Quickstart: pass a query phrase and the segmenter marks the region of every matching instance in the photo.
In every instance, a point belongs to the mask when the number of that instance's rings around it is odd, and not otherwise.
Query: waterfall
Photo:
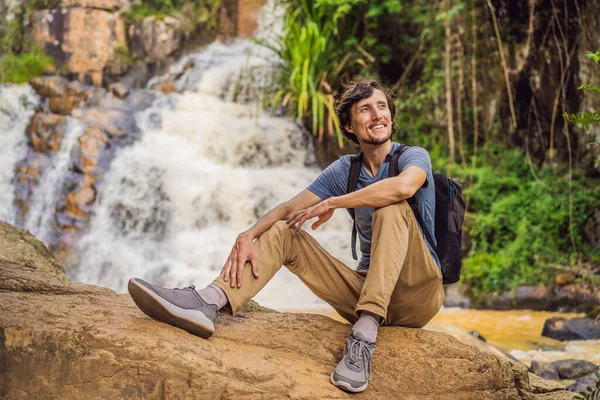
[[[143,137],[131,146],[119,150],[101,186],[89,228],[79,241],[69,260],[68,272],[70,279],[106,286],[125,293],[128,278],[139,277],[166,287],[179,287],[194,284],[199,287],[209,284],[219,273],[237,236],[273,207],[305,189],[320,171],[315,164],[311,142],[291,119],[271,116],[250,101],[261,85],[269,84],[271,59],[248,40],[239,40],[227,46],[216,41],[201,52],[186,56],[169,72],[179,74],[176,85],[182,92],[162,96],[149,108],[135,115]],[[261,304],[280,309],[307,308],[326,308],[325,304],[310,292],[298,278],[283,268],[256,298]],[[337,210],[332,219],[313,233],[316,239],[332,254],[354,268],[349,246],[352,221],[344,210]],[[234,94],[242,85],[248,102],[233,102]],[[242,68],[255,71],[252,79],[239,79]],[[193,66],[181,72],[191,59]],[[150,86],[166,78],[162,77],[150,82]]]
[[[27,150],[26,137],[24,133],[26,127],[34,113],[35,108],[39,103],[39,98],[29,86],[23,85],[1,84],[0,89],[0,206],[0,220],[15,224],[14,195],[15,191],[12,183],[15,173],[17,162],[25,157]]]
[[[60,147],[57,153],[53,156],[51,165],[44,171],[40,180],[40,185],[36,189],[30,202],[29,209],[23,226],[44,243],[48,243],[51,235],[54,230],[53,222],[56,205],[59,197],[64,179],[70,168],[69,163],[72,151],[77,142],[78,137],[84,132],[87,124],[72,118],[67,118],[64,138],[62,139]]]

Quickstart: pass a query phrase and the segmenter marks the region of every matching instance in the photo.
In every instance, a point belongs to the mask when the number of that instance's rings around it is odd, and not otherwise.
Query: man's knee
[[[278,236],[285,236],[292,235],[293,233],[285,221],[281,220],[274,222],[274,224],[264,233],[266,234]]]
[[[373,217],[379,217],[387,215],[398,215],[406,211],[406,210],[410,210],[410,206],[406,200],[402,200],[402,201],[395,203],[382,207],[374,209]]]

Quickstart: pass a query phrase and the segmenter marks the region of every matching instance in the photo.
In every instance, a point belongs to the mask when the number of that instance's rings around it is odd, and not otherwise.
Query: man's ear
[[[347,132],[354,133],[350,124],[349,124],[344,127]]]

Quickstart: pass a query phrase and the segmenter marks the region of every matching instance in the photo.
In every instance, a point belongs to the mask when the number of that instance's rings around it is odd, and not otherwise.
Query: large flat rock
[[[350,326],[320,315],[267,312],[260,308],[248,311],[236,317],[220,316],[215,336],[205,341],[179,329],[149,319],[137,309],[129,296],[116,294],[113,290],[66,281],[50,255],[32,235],[0,222],[0,249],[15,249],[0,256],[0,397],[14,399],[87,398],[201,399],[224,398],[298,398],[302,399],[353,398],[329,383],[329,375],[341,356]],[[573,395],[557,387],[540,390],[531,385],[527,369],[521,365],[462,343],[448,334],[420,329],[382,327],[373,362],[373,380],[367,390],[356,398],[449,399],[568,399]]]

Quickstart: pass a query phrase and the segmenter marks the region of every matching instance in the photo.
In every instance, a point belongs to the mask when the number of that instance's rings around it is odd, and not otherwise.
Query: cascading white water
[[[242,67],[269,66],[265,56],[248,57],[247,52],[254,46],[248,41],[239,41],[228,46],[215,42],[201,53],[188,56],[179,65],[193,59],[195,66],[179,79],[188,90],[159,98],[151,108],[139,113],[136,118],[144,136],[140,141],[118,153],[102,185],[89,230],[81,239],[70,260],[72,279],[109,287],[124,293],[128,278],[137,276],[169,288],[192,284],[201,287],[210,283],[219,273],[237,236],[275,205],[290,198],[305,188],[321,172],[314,164],[311,145],[292,120],[270,116],[252,104],[234,103],[231,99]],[[308,308],[324,308],[325,304],[311,293],[295,276],[283,268],[256,298],[262,304],[279,309]],[[326,249],[349,265],[354,266],[349,247],[351,224],[349,216],[342,210],[313,234]]]
[[[24,158],[27,151],[25,129],[30,120],[35,108],[39,103],[40,99],[28,85],[1,84],[0,89],[0,149],[1,153],[0,160],[0,220],[15,224],[14,191],[12,183],[15,173],[17,162]]]
[[[40,184],[36,189],[30,201],[30,207],[25,219],[24,227],[40,240],[47,244],[54,229],[52,223],[54,216],[55,208],[64,178],[69,169],[69,162],[71,158],[71,153],[76,143],[78,138],[84,131],[88,124],[72,118],[66,118],[66,122],[65,133],[60,145],[58,152],[54,155],[51,165],[46,169],[40,179]]]

